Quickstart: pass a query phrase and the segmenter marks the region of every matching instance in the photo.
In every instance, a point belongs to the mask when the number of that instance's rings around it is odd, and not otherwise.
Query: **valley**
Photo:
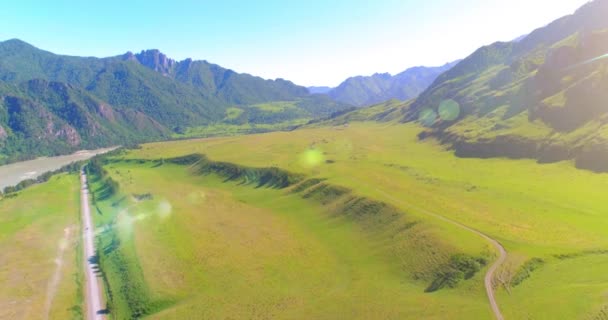
[[[50,52],[17,38],[0,40],[0,319],[88,320],[175,319],[555,319],[608,320],[608,210],[605,191],[608,187],[608,0],[528,1],[525,10],[499,1],[446,3],[381,2],[372,5],[313,2],[254,3],[192,2],[185,5],[139,7],[124,1],[116,11],[110,3],[58,6],[38,3],[39,14],[13,3],[0,23],[0,30],[25,30],[14,35],[62,53]],[[123,50],[159,44],[169,50]],[[199,58],[203,56],[238,68],[239,72]],[[59,25],[79,32],[57,32]],[[87,17],[86,26],[74,16]]]

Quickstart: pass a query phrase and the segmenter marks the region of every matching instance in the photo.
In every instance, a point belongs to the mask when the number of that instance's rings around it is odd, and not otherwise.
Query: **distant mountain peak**
[[[393,76],[389,73],[376,73],[370,76],[356,76],[348,78],[337,87],[327,92],[334,100],[345,103],[357,106],[363,106],[378,103],[392,99],[406,100],[414,98],[423,91],[441,74],[456,65],[460,60],[437,67],[429,67],[419,66],[410,68]]]
[[[16,38],[11,38],[13,39],[4,40],[6,41],[1,41],[0,43],[2,43],[6,45],[12,44],[23,45],[32,46],[32,45],[20,39]]]
[[[390,73],[386,72],[384,73],[374,73],[372,76],[372,77],[383,78],[387,79],[393,76]]]
[[[127,52],[121,56],[123,60],[128,61],[137,61],[137,59],[134,54],[130,51]]]
[[[136,60],[143,65],[164,75],[169,75],[177,63],[178,62],[168,57],[157,49],[150,49],[148,50],[142,50],[139,54],[135,54],[128,52],[122,57],[126,60]]]
[[[12,38],[14,39],[9,39],[4,41],[0,41],[0,45],[5,48],[9,48],[12,50],[37,49],[34,46],[24,41],[17,38]]]

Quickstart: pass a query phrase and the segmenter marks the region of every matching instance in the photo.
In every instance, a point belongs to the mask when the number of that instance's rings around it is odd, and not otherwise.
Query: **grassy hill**
[[[608,111],[605,107],[608,63],[604,58],[608,50],[608,23],[605,17],[608,13],[608,1],[598,0],[585,5],[572,15],[564,17],[542,28],[536,30],[518,42],[497,43],[481,48],[442,75],[424,92],[412,102],[405,114],[403,121],[422,120],[429,128],[424,136],[433,136],[450,145],[462,156],[486,157],[503,156],[518,158],[527,157],[546,162],[574,159],[579,167],[600,171],[608,170],[608,162],[604,161],[608,153],[604,125]]]

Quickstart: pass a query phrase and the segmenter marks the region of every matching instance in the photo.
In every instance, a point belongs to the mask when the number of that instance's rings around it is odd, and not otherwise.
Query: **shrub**
[[[539,268],[544,264],[544,260],[537,258],[532,258],[524,263],[513,277],[511,281],[512,286],[516,286],[520,284],[525,280],[531,276],[532,272]]]
[[[480,257],[474,257],[463,254],[459,254],[451,257],[450,262],[446,265],[436,272],[435,278],[431,284],[427,287],[426,292],[433,292],[445,288],[454,288],[460,281],[472,278],[487,263],[485,259]]]

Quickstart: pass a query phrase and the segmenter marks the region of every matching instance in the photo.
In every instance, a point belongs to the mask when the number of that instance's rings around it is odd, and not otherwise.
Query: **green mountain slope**
[[[20,40],[14,39],[0,43],[0,163],[33,156],[63,153],[79,149],[162,139],[188,127],[197,128],[225,123],[247,125],[302,121],[325,116],[348,107],[333,101],[326,96],[310,95],[307,89],[282,79],[268,80],[235,72],[207,62],[188,59],[178,62],[168,58],[156,49],[106,58],[80,57],[57,55],[37,48]],[[257,104],[290,102],[294,107],[284,112],[258,112]],[[233,110],[243,110],[246,117],[241,117],[235,122],[234,117],[227,116]]]
[[[63,83],[37,79],[25,82],[17,86],[4,84],[0,88],[0,148],[4,157],[3,162],[14,161],[29,158],[32,154],[39,155],[66,153],[79,148],[92,148],[107,145],[127,144],[141,141],[144,137],[151,140],[167,138],[170,133],[165,127],[144,113],[133,109],[118,109],[102,101],[83,90]]]
[[[457,62],[452,62],[439,67],[416,67],[405,70],[405,71],[393,76],[387,73],[381,74],[375,74],[371,76],[359,76],[350,78],[346,80],[337,87],[328,92],[331,97],[337,101],[357,106],[362,106],[369,105],[392,99],[407,100],[414,98],[423,91],[441,74],[454,66]]]
[[[608,63],[605,59],[608,49],[608,1],[596,0],[585,5],[574,13],[533,32],[519,42],[497,43],[481,48],[442,75],[407,108],[403,121],[420,120],[430,128],[421,136],[433,136],[450,145],[462,156],[489,157],[499,156],[536,158],[542,161],[556,161],[574,159],[579,167],[601,171],[608,170],[608,136],[605,125],[608,114],[606,103],[608,96]]]
[[[137,54],[128,53],[123,56],[124,60],[137,61],[147,67],[175,80],[192,85],[209,96],[214,96],[226,102],[237,104],[253,104],[268,101],[278,101],[291,100],[307,96],[309,91],[304,87],[298,86],[289,81],[281,79],[267,80],[247,74],[241,74],[206,61],[195,61],[188,59],[178,62],[167,57],[158,50],[147,50]]]

